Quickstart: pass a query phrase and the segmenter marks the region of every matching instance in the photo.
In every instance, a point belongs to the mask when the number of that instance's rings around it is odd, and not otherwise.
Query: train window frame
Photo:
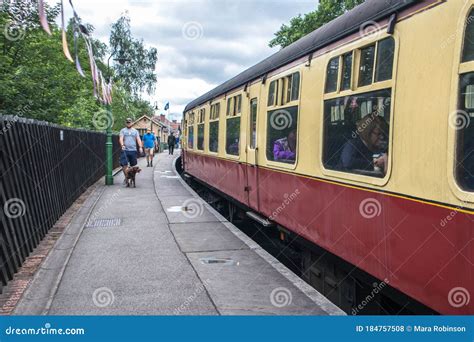
[[[449,112],[447,115],[446,125],[448,130],[448,161],[447,170],[449,187],[454,195],[463,202],[468,203],[474,203],[474,189],[470,190],[459,183],[458,173],[459,127],[455,124],[466,121],[458,121],[460,115],[464,115],[461,105],[462,97],[462,93],[461,78],[470,74],[474,73],[474,60],[464,61],[465,39],[466,31],[468,27],[467,22],[474,13],[474,5],[471,3],[466,3],[459,18],[465,18],[459,21],[458,32],[462,32],[462,34],[458,34],[454,43],[454,47],[458,63],[454,63],[452,74],[451,96]],[[474,117],[471,117],[469,125],[474,123]]]
[[[220,111],[221,103],[219,102],[215,102],[217,103],[212,103],[211,106],[209,114],[208,130],[207,145],[207,152],[211,154],[217,155],[219,152],[220,145],[219,141],[220,125]],[[212,126],[217,125],[217,150],[215,151],[211,150],[211,146],[213,145],[211,141],[211,131],[212,133],[211,124]]]
[[[339,80],[341,72],[341,56],[334,56],[336,57],[331,57],[327,63],[326,67],[324,85],[324,93],[327,94],[335,93],[339,92],[340,88],[339,84]],[[337,69],[336,76],[334,82],[334,91],[333,88],[328,89],[330,72],[329,74],[331,64],[333,61],[337,61]]]
[[[198,151],[199,152],[204,152],[205,150],[205,128],[206,108],[204,107],[197,109],[197,113],[196,128],[192,131],[195,135],[195,146],[194,150]]]
[[[189,150],[194,150],[196,149],[195,138],[195,124],[194,126],[195,115],[194,111],[193,111],[189,113],[189,118],[187,130],[188,134],[186,143]],[[192,133],[192,134],[189,133],[193,132]]]
[[[224,141],[223,148],[226,158],[232,159],[239,160],[242,152],[242,97],[242,93],[228,96],[227,101],[227,109],[223,133],[224,137]],[[236,120],[239,119],[239,133],[238,150],[238,154],[234,154],[228,153],[227,136],[228,130],[227,132],[229,120]]]
[[[242,94],[238,94],[230,97],[227,100],[227,105],[226,116],[229,117],[233,117],[241,115],[242,109]]]
[[[302,78],[302,71],[298,68],[287,71],[283,74],[276,75],[269,81],[270,83],[267,95],[267,108],[279,108],[285,106],[293,106],[300,102],[299,101],[301,96]],[[296,78],[297,82],[294,82]],[[289,86],[291,83],[291,89]]]
[[[258,128],[258,109],[259,101],[258,97],[253,97],[249,102],[249,139],[248,148],[252,150],[256,150],[257,146]],[[254,108],[254,103],[255,103],[255,107]],[[252,110],[255,108],[255,111]]]
[[[209,118],[210,120],[214,120],[219,119],[220,113],[220,102],[215,103],[211,104],[210,112],[210,116]]]
[[[278,93],[279,93],[278,88],[279,90],[279,84],[278,80],[274,80],[270,82],[268,93],[267,102],[267,107],[273,107],[277,105]]]
[[[355,58],[355,53],[353,50],[348,52],[341,55],[341,72],[339,84],[339,90],[340,92],[349,91],[353,89],[353,83],[355,74],[354,70]],[[344,83],[345,79],[344,74],[346,70],[347,66],[346,65],[345,58],[349,55],[351,59],[349,77],[349,84],[347,88],[345,88],[345,84]]]
[[[337,181],[345,181],[354,184],[366,184],[381,187],[386,186],[390,179],[392,174],[393,163],[393,123],[396,111],[396,105],[395,101],[397,94],[398,59],[399,53],[400,40],[397,34],[391,35],[386,32],[367,37],[363,40],[355,41],[347,45],[336,51],[329,54],[330,58],[325,62],[327,63],[335,56],[340,58],[348,53],[353,52],[352,79],[352,89],[344,90],[340,89],[341,79],[341,71],[339,71],[338,90],[329,94],[325,92],[325,82],[323,85],[321,101],[320,105],[323,109],[327,100],[348,96],[378,91],[389,88],[391,88],[392,93],[391,97],[392,101],[390,114],[388,151],[392,151],[388,156],[388,166],[384,178],[379,178],[329,169],[324,166],[324,133],[320,135],[318,141],[319,145],[318,150],[318,168],[324,176]],[[359,87],[359,74],[360,50],[367,46],[372,45],[389,37],[393,37],[395,45],[393,57],[392,76],[390,80],[375,82],[366,86]],[[320,116],[320,126],[324,128],[324,115]]]

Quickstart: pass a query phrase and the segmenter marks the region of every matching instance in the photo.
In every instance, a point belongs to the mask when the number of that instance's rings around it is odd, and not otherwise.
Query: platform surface
[[[176,173],[173,163],[180,151],[175,151],[174,157],[165,152],[155,156],[155,167],[147,167],[144,158],[138,162],[143,171],[138,175],[136,189],[122,186],[123,174],[116,175],[114,186],[100,186],[89,198],[56,244],[17,306],[14,314],[23,315],[49,314],[54,315],[329,315],[343,315],[342,311],[302,281],[199,198]]]

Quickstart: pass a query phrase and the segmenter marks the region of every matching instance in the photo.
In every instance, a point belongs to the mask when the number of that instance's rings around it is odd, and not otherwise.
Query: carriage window
[[[328,93],[335,92],[337,89],[337,85],[339,66],[339,57],[332,58],[329,62],[327,69],[325,92]]]
[[[375,72],[375,82],[378,82],[392,79],[395,46],[395,42],[392,36],[379,42],[378,41],[377,54],[377,64]]]
[[[257,108],[258,102],[257,98],[255,98],[250,101],[250,145],[249,145],[251,149],[255,149],[256,147],[257,124]]]
[[[360,55],[359,79],[359,86],[364,86],[369,85],[373,83],[373,75],[375,56],[375,44],[361,50]]]
[[[227,116],[231,116],[231,115],[233,108],[233,102],[234,98],[232,97],[227,100]]]
[[[200,124],[198,124],[197,129],[197,134],[198,132],[197,139],[197,149],[200,150],[204,150],[204,123]]]
[[[324,110],[324,144],[323,161],[325,168],[333,170],[384,178],[386,173],[388,160],[389,127],[391,103],[391,88],[380,91],[354,95],[325,101]]]
[[[241,105],[242,97],[243,96],[239,95],[237,97],[236,95],[235,106],[234,115],[237,115],[241,113]]]
[[[241,95],[237,95],[228,99],[227,104],[227,116],[235,116],[240,114],[241,112],[241,101],[242,97]]]
[[[238,117],[228,118],[226,126],[226,153],[232,155],[239,156],[240,134],[240,116]]]
[[[209,150],[212,152],[218,152],[218,146],[219,126],[219,121],[211,121],[209,125]]]
[[[465,34],[463,51],[462,62],[466,62],[473,61],[474,59],[474,10],[472,11],[471,11],[466,23],[466,30]]]
[[[219,118],[220,110],[220,103],[216,103],[216,104],[211,105],[210,116],[210,120],[214,120]]]
[[[291,164],[295,164],[297,153],[297,130],[298,106],[294,106],[288,108],[269,111],[267,117],[267,147],[266,154],[268,160]]]
[[[299,72],[297,72],[290,75],[285,78],[286,82],[286,101],[283,101],[282,104],[288,102],[298,100],[299,96],[299,86],[300,76]]]
[[[449,118],[452,120],[452,124],[457,131],[456,168],[456,179],[461,188],[467,191],[474,191],[474,73],[469,73],[461,76],[460,85],[460,103],[456,118]]]
[[[270,106],[274,106],[275,104],[278,91],[278,85],[277,81],[273,81],[270,83],[269,90],[268,101],[267,105]]]
[[[204,108],[199,110],[198,123],[204,123],[205,117],[205,110]]]
[[[188,147],[191,149],[195,148],[194,147],[194,126],[189,126],[188,129]]]
[[[353,53],[351,52],[344,55],[343,54],[342,61],[342,71],[341,86],[341,90],[347,90],[351,88],[352,75],[352,71]]]

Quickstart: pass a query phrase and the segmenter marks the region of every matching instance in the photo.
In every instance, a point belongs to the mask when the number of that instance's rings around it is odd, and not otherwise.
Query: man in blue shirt
[[[152,167],[153,165],[153,161],[155,145],[156,139],[154,133],[152,133],[150,129],[147,129],[147,133],[143,136],[143,140],[146,154],[147,166],[148,167]]]

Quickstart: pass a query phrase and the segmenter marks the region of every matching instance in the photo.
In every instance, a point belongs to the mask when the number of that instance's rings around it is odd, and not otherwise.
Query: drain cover
[[[115,218],[111,219],[99,219],[91,221],[89,221],[86,227],[87,228],[92,228],[109,227],[120,226],[121,224],[121,219],[119,218]]]
[[[233,260],[229,258],[222,258],[208,257],[206,258],[200,258],[201,263],[206,264],[213,264],[232,265],[238,265],[238,263]]]

